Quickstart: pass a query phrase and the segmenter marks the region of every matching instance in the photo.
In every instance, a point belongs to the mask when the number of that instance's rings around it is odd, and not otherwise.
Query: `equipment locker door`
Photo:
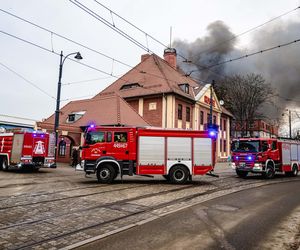
[[[13,138],[13,143],[11,155],[11,162],[15,163],[19,163],[21,159],[23,146],[24,138],[24,134],[15,134]]]

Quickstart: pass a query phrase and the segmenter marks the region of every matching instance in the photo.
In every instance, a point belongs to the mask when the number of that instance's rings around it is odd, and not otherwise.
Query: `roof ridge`
[[[144,60],[139,62],[138,64],[133,67],[128,71],[125,73],[120,77],[116,77],[117,79],[113,82],[110,84],[105,88],[93,97],[93,98],[102,93],[103,92],[105,92],[109,87],[117,82],[117,81],[122,80],[125,82],[128,82],[128,80],[123,79],[124,76],[130,74],[130,72],[134,71],[139,72],[140,72],[137,68],[143,63],[151,58],[154,53],[153,54],[149,54],[150,56]]]
[[[154,53],[154,57],[153,58],[156,63],[156,66],[157,64],[159,70],[163,76],[167,83],[170,89],[173,90],[173,89],[170,84],[168,78],[167,79],[166,75],[163,70],[160,64],[160,60],[158,60],[163,58],[161,58],[155,54]],[[169,65],[171,67],[168,63],[167,65]]]

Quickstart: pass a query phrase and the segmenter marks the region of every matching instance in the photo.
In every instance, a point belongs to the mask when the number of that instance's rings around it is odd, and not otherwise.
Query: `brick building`
[[[116,93],[126,100],[136,111],[140,115],[151,125],[166,128],[198,129],[203,130],[209,122],[210,108],[210,84],[200,85],[191,78],[185,75],[181,70],[177,69],[176,60],[176,49],[166,49],[164,52],[164,59],[154,54],[151,55],[147,54],[141,56],[141,62],[131,70],[124,75],[101,92],[95,98],[109,94]],[[221,106],[217,97],[213,90],[213,123],[219,125],[220,130],[218,134],[217,149],[217,154],[219,158],[226,158],[230,153],[230,121],[233,116],[231,113]]]
[[[66,155],[70,152],[72,145],[79,145],[82,137],[85,126],[92,120],[98,125],[130,125],[143,126],[148,125],[165,128],[204,129],[209,122],[210,104],[210,84],[200,85],[181,71],[177,69],[176,60],[176,49],[166,49],[164,53],[164,59],[154,54],[141,55],[141,62],[97,95],[90,99],[81,101],[71,102],[61,109],[59,128],[60,137],[68,141],[69,146]],[[220,106],[219,101],[213,91],[213,122],[219,126],[219,130],[217,144],[217,154],[219,158],[226,158],[230,152],[230,121],[232,117],[231,113]],[[39,128],[49,131],[53,131],[54,114],[46,120],[38,124]],[[68,157],[60,157],[59,161],[67,161]],[[122,107],[118,111],[116,102]],[[70,123],[70,118],[76,121]],[[119,116],[124,120],[117,120]]]
[[[259,137],[270,138],[274,138],[278,137],[278,133],[279,127],[278,125],[273,125],[261,119],[256,119],[246,130],[245,126],[243,129],[238,123],[234,127],[234,131],[233,135],[238,138],[241,137]]]

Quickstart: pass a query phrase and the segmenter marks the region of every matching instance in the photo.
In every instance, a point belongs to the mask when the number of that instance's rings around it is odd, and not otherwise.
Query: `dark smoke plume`
[[[220,42],[230,40],[234,35],[230,30],[230,28],[221,21],[217,21],[207,26],[208,35],[191,43],[186,42],[181,40],[175,41],[174,46],[177,50],[178,54],[181,54],[192,60],[193,63],[198,64],[198,66],[182,62],[181,58],[178,58],[179,66],[188,74],[193,71],[192,77],[204,80],[210,82],[213,78],[217,81],[222,81],[218,74],[223,76],[237,74],[249,74],[253,73],[262,75],[271,85],[279,97],[275,98],[273,107],[264,107],[264,114],[271,119],[279,118],[286,108],[292,109],[296,109],[300,107],[300,102],[290,100],[300,100],[300,42],[251,57],[243,59],[211,68],[211,71],[207,70],[203,70],[203,67],[257,51],[289,42],[300,38],[299,28],[300,22],[293,21],[279,22],[267,25],[260,29],[251,33],[251,42],[246,51],[235,47],[238,40],[234,39],[221,45]]]
[[[183,55],[191,60],[196,66],[192,64],[183,63],[179,60],[180,64],[178,65],[188,74],[192,71],[192,76],[196,76],[208,81],[215,77],[215,75],[210,75],[213,73],[207,70],[203,70],[206,66],[214,64],[224,60],[228,54],[234,50],[235,39],[227,43],[221,45],[219,41],[227,41],[231,39],[234,35],[230,30],[228,26],[221,21],[216,21],[207,26],[208,35],[203,38],[199,38],[195,41],[191,43],[188,43],[184,41],[178,40],[174,42],[174,47],[177,49],[178,53]],[[224,73],[224,67],[219,67],[213,71],[218,74]]]

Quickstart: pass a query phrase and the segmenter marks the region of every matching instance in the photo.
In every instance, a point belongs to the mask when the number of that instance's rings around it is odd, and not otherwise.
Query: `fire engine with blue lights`
[[[36,131],[30,132],[20,131],[18,132],[0,133],[0,169],[5,171],[11,168],[31,168],[38,169],[42,167],[56,167],[55,162],[54,154],[55,148],[55,134],[44,133]]]
[[[84,170],[87,175],[96,174],[99,183],[111,183],[118,175],[122,178],[125,175],[131,176],[136,175],[142,175],[147,176],[160,175],[171,182],[177,184],[182,184],[192,179],[192,176],[206,174],[216,176],[213,172],[215,161],[215,151],[216,131],[204,131],[156,128],[120,127],[98,127],[91,125],[86,131],[84,144],[81,147],[82,151],[81,156],[81,166],[77,166],[77,170]]]
[[[232,154],[231,155],[231,163],[238,176],[244,178],[250,173],[257,173],[262,174],[265,178],[270,179],[274,177],[276,173],[285,174],[288,176],[297,176],[300,169],[300,141],[282,139],[268,138],[242,138],[233,140],[231,147]]]

